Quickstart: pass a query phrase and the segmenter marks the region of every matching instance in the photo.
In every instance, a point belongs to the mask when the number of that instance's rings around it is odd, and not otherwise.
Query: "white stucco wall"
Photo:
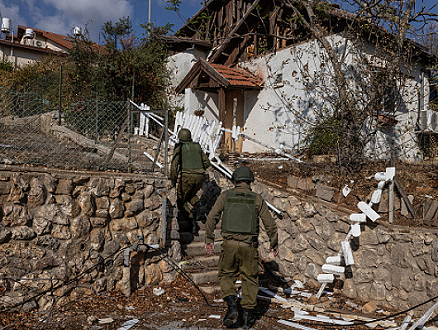
[[[274,54],[257,57],[239,65],[256,75],[262,77],[265,85],[261,91],[245,91],[244,96],[244,133],[254,139],[273,148],[279,148],[287,151],[299,149],[303,147],[307,129],[315,122],[315,115],[321,111],[330,111],[332,102],[330,98],[334,98],[331,67],[324,50],[314,41],[294,46],[278,51]],[[396,114],[398,124],[392,128],[382,128],[373,136],[366,148],[366,154],[369,158],[386,159],[390,157],[390,148],[393,140],[397,157],[410,161],[417,161],[422,157],[417,144],[415,129],[418,113],[418,92],[421,87],[421,67],[417,64],[403,70],[411,77],[401,91],[403,98],[403,105]],[[371,44],[359,49],[350,42],[346,43],[342,36],[335,35],[328,39],[340,55],[345,52],[344,69],[354,68],[358,59],[365,56],[377,65],[384,60],[377,57],[376,52]],[[191,113],[197,110],[205,110],[204,117],[218,120],[217,94],[186,90],[184,109]],[[243,144],[243,152],[253,153],[266,151],[266,147],[246,139]],[[174,60],[181,78],[189,71],[191,66],[183,66],[180,61],[187,63],[188,53]],[[278,74],[282,74],[282,84],[274,86],[275,79]],[[428,81],[424,77],[425,96],[428,100]],[[355,97],[359,99],[368,97],[359,93]]]
[[[207,55],[205,52],[193,48],[173,55],[167,58],[167,69],[169,72],[171,78],[169,92],[169,100],[172,106],[182,108],[184,107],[184,94],[176,95],[174,90],[179,84],[190,70],[195,63],[201,58],[205,59]]]

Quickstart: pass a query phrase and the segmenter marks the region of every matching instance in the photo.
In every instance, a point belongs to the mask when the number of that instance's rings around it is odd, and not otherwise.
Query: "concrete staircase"
[[[197,235],[192,235],[191,233],[183,232],[180,233],[180,237],[183,253],[183,262],[181,265],[181,269],[190,276],[195,283],[206,293],[212,294],[220,292],[220,289],[218,279],[218,266],[220,247],[222,240],[220,233],[220,229],[215,230],[214,254],[210,256],[205,252],[205,225],[200,221],[196,222],[200,228]]]

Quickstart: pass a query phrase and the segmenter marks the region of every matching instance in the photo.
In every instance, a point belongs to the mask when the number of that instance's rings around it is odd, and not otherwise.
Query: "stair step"
[[[205,243],[201,241],[199,242],[193,242],[189,244],[183,245],[182,248],[186,255],[192,257],[206,255],[205,247]],[[214,243],[214,253],[219,253],[220,251],[220,246],[222,242],[218,241]]]
[[[221,293],[221,289],[219,285],[210,285],[208,286],[199,286],[200,290],[205,293],[208,294],[212,295],[215,294],[219,294]]]
[[[213,270],[211,271],[200,273],[196,273],[190,274],[191,279],[192,277],[193,282],[197,284],[206,283],[218,282],[218,272],[217,270]]]
[[[181,268],[184,272],[189,273],[197,273],[215,269],[217,270],[219,258],[219,255],[212,255],[214,256],[202,257],[204,256],[199,257],[195,257],[191,259],[186,260],[181,264]]]

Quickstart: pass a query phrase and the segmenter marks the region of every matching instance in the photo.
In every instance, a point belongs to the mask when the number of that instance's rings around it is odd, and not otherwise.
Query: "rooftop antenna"
[[[150,25],[151,19],[151,0],[149,0],[149,4],[148,15],[148,22]]]

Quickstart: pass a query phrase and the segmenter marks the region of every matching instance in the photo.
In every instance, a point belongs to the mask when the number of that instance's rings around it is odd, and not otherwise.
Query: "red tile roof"
[[[230,82],[230,87],[248,87],[259,88],[262,84],[262,80],[259,78],[248,72],[243,69],[237,68],[231,68],[224,65],[216,64],[212,63],[208,63],[211,67],[215,69],[218,73]]]
[[[31,29],[37,34],[41,35],[46,38],[52,41],[65,48],[70,49],[74,47],[74,42],[71,38],[67,36],[45,31],[32,28],[20,25],[18,25],[18,35],[19,33],[20,35],[21,29],[23,34],[26,29]]]

